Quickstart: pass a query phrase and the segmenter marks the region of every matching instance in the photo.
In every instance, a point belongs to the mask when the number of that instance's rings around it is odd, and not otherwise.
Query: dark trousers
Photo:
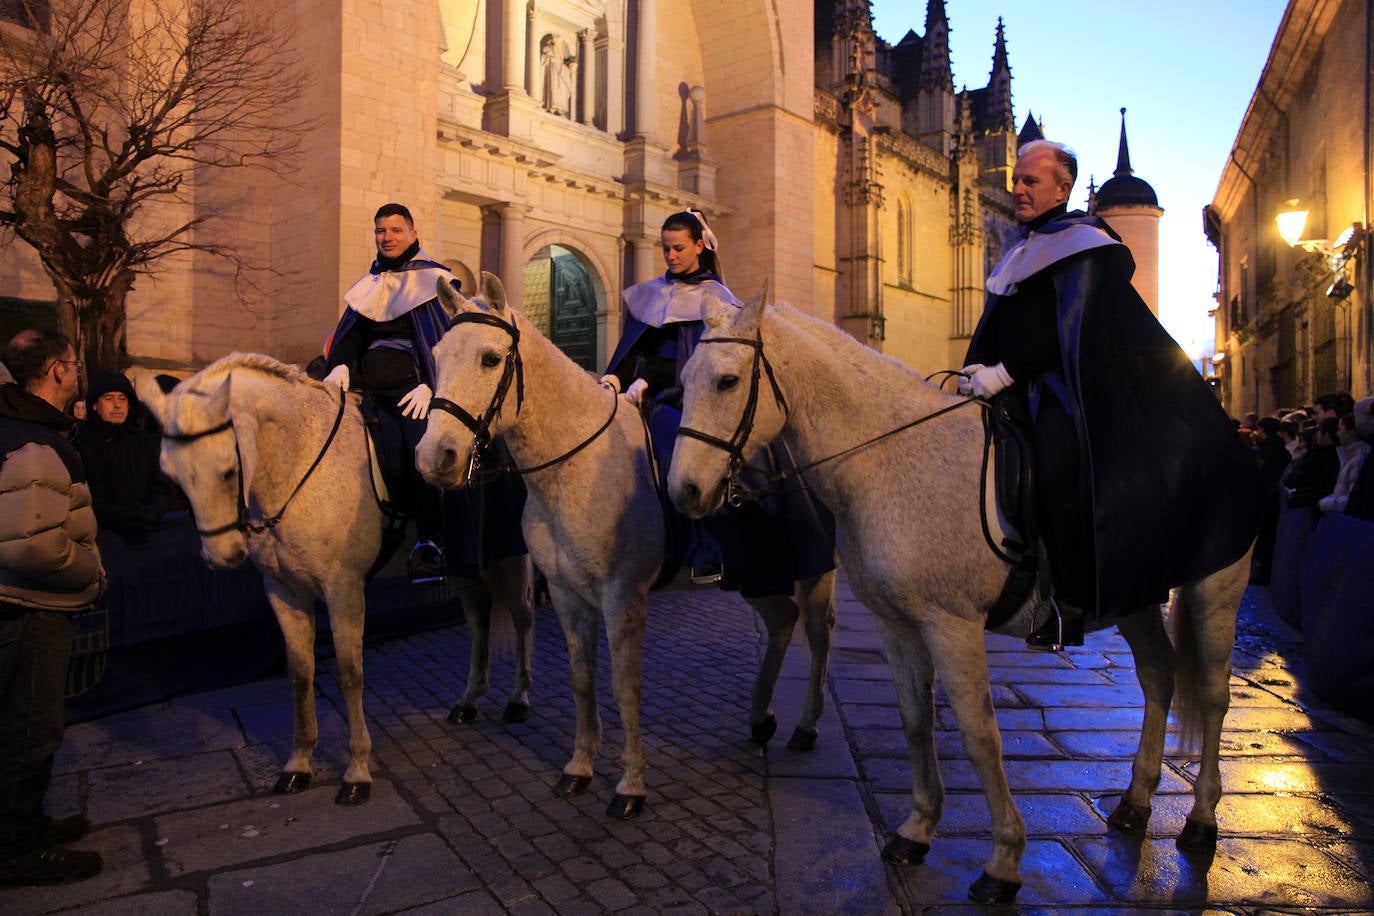
[[[415,464],[415,450],[426,429],[426,421],[404,417],[396,402],[407,393],[407,390],[373,390],[376,411],[374,431],[380,459],[386,468],[388,481],[397,481],[392,498],[400,509],[414,517],[420,537],[444,546],[444,524],[442,514],[442,492],[424,481]]]
[[[72,641],[72,616],[63,612],[38,610],[0,602],[0,861],[31,851],[44,834],[50,819],[43,813],[43,801],[50,779],[54,759],[63,739],[65,682]]]
[[[1072,419],[1057,398],[1047,395],[1040,399],[1034,423],[1036,482],[1036,516],[1049,558],[1056,597],[1091,614],[1096,610],[1096,568],[1093,538],[1093,527],[1081,474],[1077,433]]]

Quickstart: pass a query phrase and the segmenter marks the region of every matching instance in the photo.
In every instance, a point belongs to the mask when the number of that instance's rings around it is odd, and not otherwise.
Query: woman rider
[[[660,233],[667,271],[660,277],[627,288],[622,295],[628,313],[624,333],[607,369],[634,402],[649,404],[649,422],[662,472],[666,474],[682,411],[682,370],[704,331],[703,308],[707,296],[736,307],[743,305],[721,281],[716,250],[718,243],[701,213],[691,209],[668,216]],[[695,582],[721,581],[721,588],[738,588],[745,599],[774,599],[791,601],[796,582],[806,583],[834,569],[834,518],[793,478],[788,486],[770,491],[763,499],[736,508],[726,506],[706,519],[705,532],[694,530],[687,551]],[[780,442],[772,444],[761,457],[769,471],[793,466]]]

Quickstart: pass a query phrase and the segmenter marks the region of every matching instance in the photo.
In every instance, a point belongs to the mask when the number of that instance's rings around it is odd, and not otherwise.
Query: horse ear
[[[761,321],[764,310],[767,306],[768,281],[766,277],[760,288],[741,308],[739,321],[741,325],[750,328],[756,328]]]
[[[234,378],[232,371],[210,398],[206,408],[209,417],[233,421],[234,434],[242,478],[243,491],[246,495],[251,489],[256,463],[257,450],[256,445],[257,423],[256,416],[250,411],[242,411],[235,417],[232,412],[231,386]]]
[[[137,397],[158,421],[161,426],[164,422],[164,414],[166,407],[166,396],[152,373],[142,367],[133,367],[127,374],[133,385]]]
[[[441,275],[436,281],[436,291],[441,306],[451,321],[463,308],[465,301],[459,292],[453,286],[449,278]]]
[[[507,298],[505,288],[498,276],[483,270],[481,276],[481,282],[483,297],[492,309],[504,320],[509,320]]]

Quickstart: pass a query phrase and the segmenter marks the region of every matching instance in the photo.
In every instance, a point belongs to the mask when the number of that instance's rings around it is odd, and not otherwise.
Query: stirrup
[[[446,577],[443,551],[432,540],[421,540],[415,544],[407,560],[407,573],[411,583],[415,585],[445,582]]]
[[[1027,646],[1034,649],[1057,652],[1062,650],[1067,646],[1083,646],[1083,612],[1079,609],[1069,605],[1060,606],[1052,597],[1036,605],[1032,615],[1032,623],[1043,609],[1048,609],[1050,616],[1042,625],[1032,631],[1026,638]]]
[[[689,581],[695,585],[711,585],[720,582],[723,576],[723,568],[718,564],[704,564],[690,567],[688,573]]]

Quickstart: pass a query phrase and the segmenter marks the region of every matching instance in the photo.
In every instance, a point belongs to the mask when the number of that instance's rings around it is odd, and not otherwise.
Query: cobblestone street
[[[563,640],[552,612],[538,614],[532,715],[519,726],[499,721],[513,666],[500,662],[476,723],[457,727],[444,721],[465,677],[469,634],[461,625],[370,645],[365,656],[366,708],[374,741],[372,801],[352,810],[332,804],[346,754],[346,732],[328,661],[319,670],[321,738],[312,788],[294,797],[271,795],[291,734],[288,689],[283,675],[71,726],[49,797],[51,814],[87,813],[96,828],[78,847],[99,850],[107,862],[98,878],[68,886],[0,891],[5,914],[476,913],[952,913],[975,910],[964,898],[989,849],[987,812],[945,707],[940,707],[937,740],[948,797],[939,836],[924,866],[901,870],[881,864],[880,845],[907,813],[909,770],[891,683],[871,617],[852,597],[842,578],[829,695],[818,750],[802,754],[785,749],[805,689],[806,649],[793,645],[775,703],[780,731],[764,754],[748,742],[747,707],[762,631],[739,597],[710,589],[671,589],[652,596],[644,662],[643,722],[649,795],[644,817],[610,822],[603,813],[619,773],[620,732],[603,644],[600,692],[605,740],[591,792],[573,800],[555,799],[550,789],[572,748],[573,715]],[[1147,840],[1109,835],[1105,820],[1128,777],[1142,704],[1125,642],[1111,630],[1062,655],[1035,654],[1006,637],[988,637],[1008,775],[1030,832],[1019,902],[1026,912],[1374,912],[1374,765],[1370,761],[1372,729],[1307,698],[1300,687],[1301,642],[1267,611],[1265,590],[1252,588],[1243,610],[1224,751],[1219,851],[1211,866],[1182,858],[1172,843],[1186,813],[1195,762],[1168,757]]]

